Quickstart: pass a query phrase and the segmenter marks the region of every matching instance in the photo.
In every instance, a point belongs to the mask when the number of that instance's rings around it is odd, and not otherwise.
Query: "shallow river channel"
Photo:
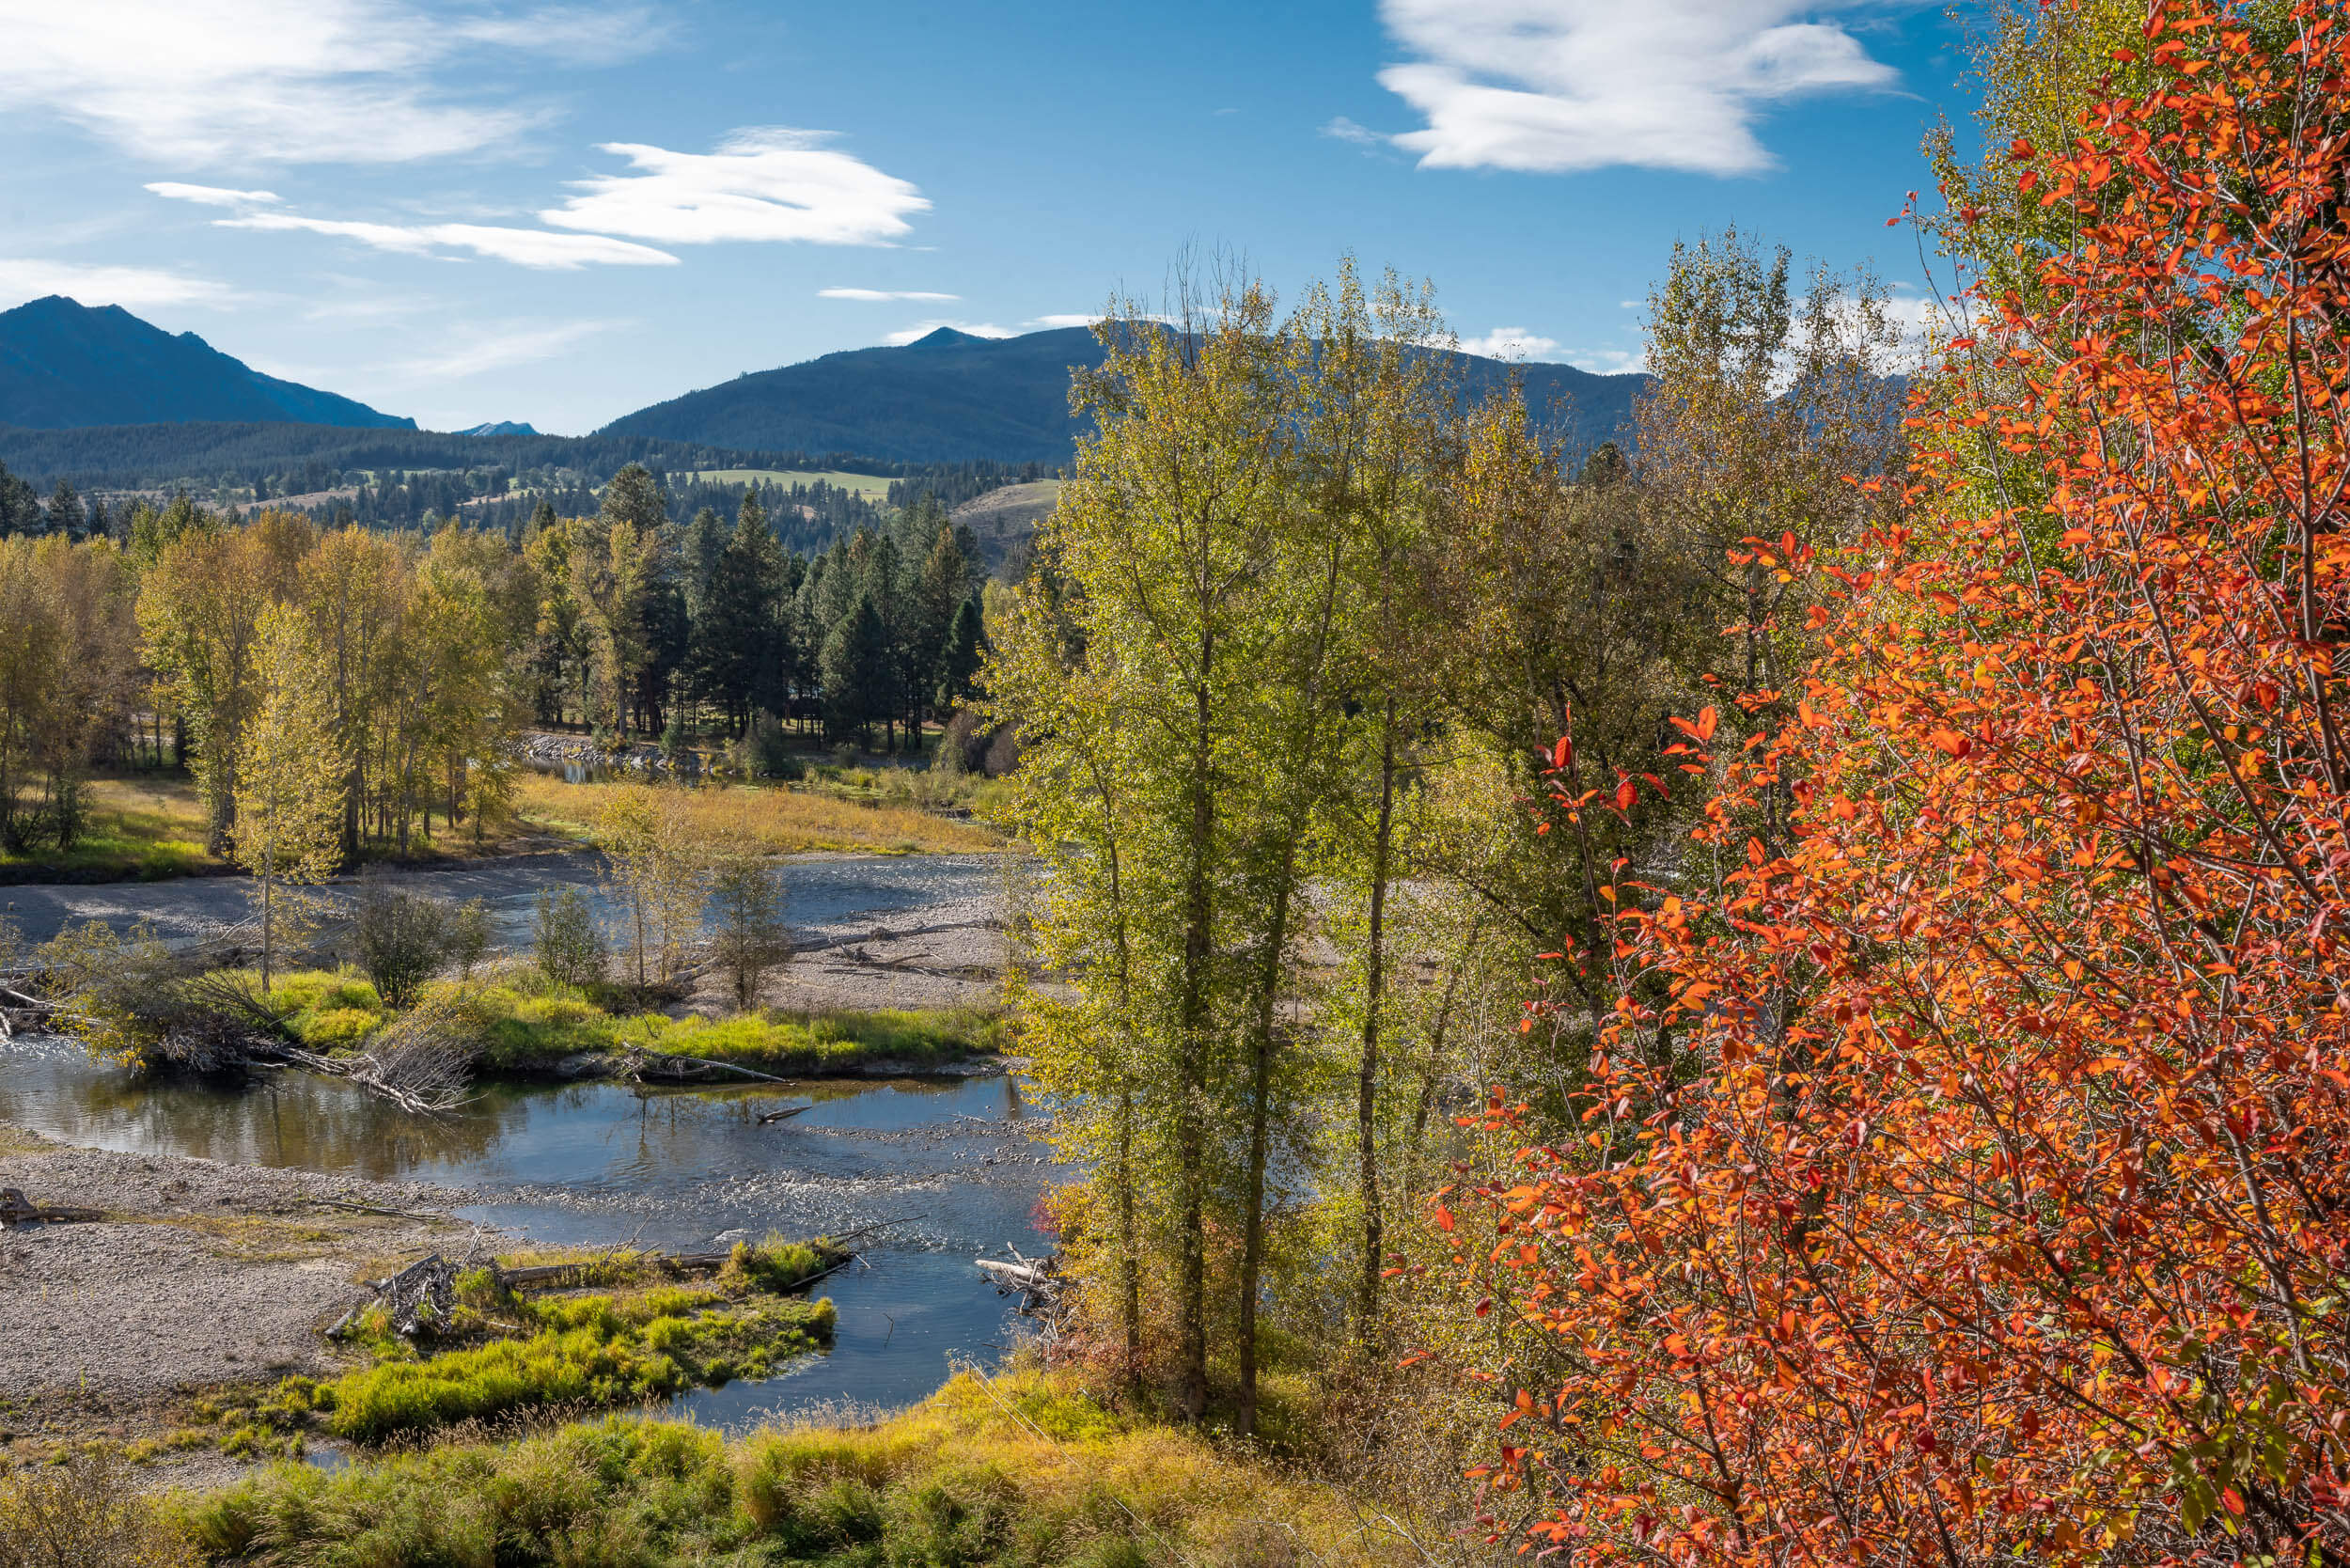
[[[479,1197],[456,1214],[542,1244],[630,1243],[673,1250],[707,1250],[774,1229],[794,1238],[903,1219],[857,1241],[864,1260],[822,1285],[839,1309],[834,1348],[773,1378],[682,1395],[678,1413],[734,1430],[776,1413],[825,1403],[897,1407],[932,1392],[958,1360],[992,1364],[1021,1332],[1010,1307],[972,1265],[974,1257],[1013,1245],[1031,1256],[1050,1249],[1030,1215],[1054,1169],[1029,1136],[1039,1121],[1010,1076],[879,1082],[829,1080],[734,1090],[639,1090],[613,1084],[485,1087],[475,1101],[440,1121],[420,1121],[337,1081],[298,1073],[269,1074],[245,1090],[133,1083],[61,1041],[22,1041],[0,1053],[0,1120],[80,1145],[462,1186]],[[812,1107],[787,1121],[761,1126],[757,1114],[798,1104]]]

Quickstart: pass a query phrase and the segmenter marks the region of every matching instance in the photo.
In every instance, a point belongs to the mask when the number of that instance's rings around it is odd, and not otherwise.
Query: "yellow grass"
[[[218,867],[220,861],[205,852],[206,815],[194,782],[181,778],[96,778],[87,783],[88,815],[83,836],[72,851],[61,854],[46,844],[20,856],[0,853],[0,866],[49,866],[70,871],[95,870],[122,875],[168,876]]]
[[[686,792],[687,808],[697,840],[713,848],[742,853],[786,854],[818,851],[900,853],[977,853],[1001,849],[1002,838],[983,825],[904,807],[868,806],[785,786],[708,786]],[[548,775],[529,774],[519,778],[515,806],[528,823],[555,831],[586,835],[613,793],[631,786],[607,782],[569,784]]]

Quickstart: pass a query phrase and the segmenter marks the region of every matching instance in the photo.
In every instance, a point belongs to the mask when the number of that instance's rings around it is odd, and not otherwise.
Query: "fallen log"
[[[705,1068],[736,1073],[754,1079],[787,1085],[794,1080],[765,1074],[732,1063],[676,1055],[663,1052],[650,1053],[633,1050],[629,1055],[629,1074],[641,1080],[645,1066],[653,1061],[683,1063]]]
[[[0,1229],[12,1229],[22,1225],[92,1222],[102,1221],[104,1217],[103,1212],[96,1209],[63,1206],[45,1206],[33,1203],[19,1188],[0,1188]]]
[[[314,1203],[365,1215],[426,1221],[448,1218],[447,1215],[426,1212],[400,1211],[362,1204],[346,1200],[320,1198],[311,1200]]]
[[[814,1107],[812,1103],[808,1105],[799,1105],[760,1115],[757,1120],[762,1125],[776,1123],[796,1116]]]

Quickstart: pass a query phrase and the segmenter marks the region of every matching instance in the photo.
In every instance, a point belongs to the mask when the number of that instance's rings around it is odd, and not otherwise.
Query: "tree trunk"
[[[1376,1109],[1384,975],[1384,929],[1392,833],[1395,701],[1391,693],[1386,700],[1382,740],[1380,802],[1374,843],[1367,939],[1365,995],[1357,1095],[1357,1130],[1363,1255],[1356,1311],[1356,1342],[1366,1352],[1376,1346],[1383,1243],[1382,1198],[1377,1165]]]
[[[1269,1148],[1271,1066],[1282,954],[1286,948],[1286,921],[1292,890],[1297,833],[1292,833],[1272,902],[1265,960],[1261,978],[1257,1018],[1252,1031],[1250,1126],[1244,1244],[1239,1299],[1239,1389],[1235,1426],[1243,1436],[1253,1435],[1258,1403],[1257,1322],[1264,1231],[1264,1184]]]
[[[1138,1386],[1141,1374],[1139,1281],[1139,1246],[1135,1198],[1133,1149],[1134,1109],[1132,1090],[1120,1093],[1119,1116],[1118,1172],[1120,1239],[1120,1311],[1123,1346],[1123,1380],[1130,1389]]]
[[[1212,634],[1203,631],[1200,664],[1196,691],[1197,732],[1193,763],[1190,861],[1187,871],[1183,971],[1175,1117],[1177,1148],[1179,1262],[1179,1361],[1172,1403],[1179,1418],[1191,1422],[1204,1414],[1207,1401],[1204,1215],[1205,1137],[1202,1121],[1205,1082],[1206,974],[1212,952],[1212,902],[1208,870],[1214,811],[1212,792],[1212,699],[1207,682],[1213,651]]]

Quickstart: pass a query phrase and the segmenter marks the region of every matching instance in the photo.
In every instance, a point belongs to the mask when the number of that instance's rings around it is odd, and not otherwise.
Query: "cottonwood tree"
[[[254,672],[255,706],[237,777],[233,845],[236,860],[253,875],[261,931],[260,982],[265,993],[270,985],[283,906],[282,884],[317,883],[331,874],[338,862],[343,771],[327,685],[327,666],[305,619],[289,607],[272,606],[258,618]]]
[[[616,791],[600,811],[596,824],[596,840],[606,857],[608,881],[620,913],[635,987],[640,993],[671,980],[682,967],[689,947],[699,934],[710,870],[708,846],[697,840],[678,787],[637,785]]]
[[[748,1010],[758,1006],[769,975],[790,959],[791,949],[786,889],[779,868],[760,858],[740,857],[720,865],[710,876],[709,925],[712,955],[728,979],[738,1008]]]

